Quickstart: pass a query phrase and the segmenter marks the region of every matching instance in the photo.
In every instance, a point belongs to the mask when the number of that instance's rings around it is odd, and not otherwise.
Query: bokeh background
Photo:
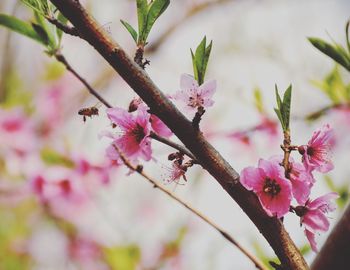
[[[103,130],[112,130],[104,109],[64,67],[45,53],[40,44],[0,27],[0,124],[10,117],[18,117],[26,123],[22,130],[12,135],[0,130],[0,269],[181,269],[255,269],[251,262],[210,227],[137,175],[127,175],[128,169],[122,168],[106,169],[105,150],[110,141],[98,137]],[[350,2],[345,0],[274,1],[262,0],[206,0],[188,1],[172,1],[168,9],[157,22],[151,33],[146,58],[152,62],[147,68],[149,75],[166,94],[173,94],[178,90],[181,73],[192,73],[190,48],[195,49],[204,35],[214,42],[206,79],[216,79],[218,86],[214,99],[216,104],[207,111],[201,125],[210,142],[222,153],[237,171],[257,164],[258,159],[281,153],[280,146],[282,138],[273,110],[275,105],[274,84],[282,91],[293,84],[292,117],[292,141],[296,144],[306,144],[315,129],[328,122],[336,129],[337,145],[333,153],[335,169],[326,176],[316,175],[317,182],[312,193],[313,198],[333,190],[341,192],[342,197],[338,202],[338,211],[330,214],[332,226],[338,220],[347,201],[350,170],[348,164],[350,148],[350,114],[348,110],[331,110],[316,119],[306,120],[307,115],[334,103],[320,88],[341,92],[349,88],[350,74],[308,43],[307,37],[313,36],[345,44],[345,25],[350,16]],[[266,261],[274,258],[272,250],[247,217],[209,174],[194,166],[187,173],[188,182],[167,184],[169,188],[228,231],[244,246]],[[76,70],[85,78],[113,105],[126,108],[135,94],[92,48],[81,39],[63,35],[62,53]],[[67,200],[63,198],[50,207],[43,203],[33,190],[33,179],[38,175],[51,176],[68,173],[71,163],[82,164],[82,160],[99,167],[97,171],[73,179],[84,184],[76,188],[83,196]],[[133,25],[137,24],[135,1],[87,0],[83,3],[106,30],[132,55],[135,49],[132,39],[118,20],[124,19]],[[164,184],[170,165],[167,156],[173,150],[154,141],[152,145],[154,160],[144,164],[145,171]],[[303,251],[309,263],[316,255],[311,252],[297,217],[291,214],[285,218],[284,223],[292,238]],[[0,11],[30,21],[33,17],[32,11],[18,0],[1,0]],[[77,112],[82,108],[96,105],[100,107],[100,115],[84,122]],[[319,247],[325,241],[327,233],[317,237]],[[342,95],[338,102],[349,103]]]

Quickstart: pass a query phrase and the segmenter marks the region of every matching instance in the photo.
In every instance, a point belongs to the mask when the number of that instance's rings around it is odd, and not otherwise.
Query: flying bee
[[[86,117],[90,117],[90,118],[95,115],[99,116],[99,110],[97,106],[95,104],[95,106],[83,108],[78,111],[78,114],[83,116],[83,118],[84,124],[86,121]]]

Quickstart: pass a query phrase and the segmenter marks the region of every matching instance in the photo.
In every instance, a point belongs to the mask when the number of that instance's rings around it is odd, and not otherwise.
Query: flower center
[[[263,190],[264,192],[272,197],[274,197],[278,195],[281,190],[281,188],[278,183],[274,179],[266,178],[265,181],[265,185],[264,183]]]
[[[138,124],[137,124],[135,128],[132,130],[132,134],[137,142],[138,143],[140,143],[142,141],[146,134],[145,133],[143,127]]]
[[[307,146],[307,155],[312,156],[313,156],[315,152],[314,148],[313,148],[309,146],[308,148]]]
[[[189,97],[189,103],[188,105],[194,108],[197,107],[199,107],[203,105],[204,101],[200,94],[199,95],[198,93],[194,95]]]

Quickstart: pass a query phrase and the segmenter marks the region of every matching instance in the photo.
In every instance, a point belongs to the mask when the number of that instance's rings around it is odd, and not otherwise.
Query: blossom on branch
[[[339,197],[338,193],[332,192],[322,196],[311,201],[307,201],[305,205],[296,207],[295,210],[296,214],[300,217],[300,223],[305,226],[305,234],[309,241],[313,251],[317,252],[317,249],[315,239],[315,233],[320,232],[326,232],[329,228],[330,224],[326,214],[335,210],[336,208],[335,204],[331,201]]]
[[[279,218],[283,217],[289,210],[292,197],[292,186],[290,181],[285,178],[283,169],[278,162],[260,159],[257,168],[253,167],[248,167],[242,170],[240,180],[243,186],[249,190],[251,190],[256,193],[263,208],[269,216],[276,216]]]
[[[111,134],[107,135],[113,139],[112,145],[107,149],[107,156],[113,160],[118,162],[119,156],[116,149],[112,146],[115,145],[125,154],[127,158],[134,160],[141,158],[147,161],[151,159],[152,150],[151,149],[151,140],[149,137],[151,129],[150,119],[150,115],[143,107],[139,107],[135,115],[121,108],[111,108],[107,109],[107,114],[112,123],[119,127],[122,133],[117,135]]]
[[[322,173],[326,173],[334,168],[332,161],[330,159],[331,150],[335,143],[334,132],[332,128],[327,124],[322,127],[322,128],[315,131],[307,145],[303,145],[298,148],[299,153],[303,155],[303,162],[306,168],[310,171],[316,170]]]
[[[189,111],[193,111],[199,108],[206,108],[211,106],[215,103],[213,102],[212,97],[216,90],[216,81],[212,80],[205,82],[199,86],[197,81],[192,76],[187,74],[182,74],[180,81],[180,88],[181,90],[177,92],[173,97],[174,99],[179,101],[183,104],[185,109]]]

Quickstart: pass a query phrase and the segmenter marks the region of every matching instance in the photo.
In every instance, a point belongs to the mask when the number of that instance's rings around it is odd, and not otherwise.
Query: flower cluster
[[[300,222],[305,228],[305,233],[311,245],[312,249],[316,252],[315,233],[320,232],[326,232],[329,228],[329,222],[325,214],[336,209],[330,202],[339,196],[335,193],[330,193],[311,201],[310,196],[311,189],[315,182],[313,175],[313,171],[317,171],[323,173],[329,172],[333,167],[330,157],[331,149],[335,143],[333,131],[327,124],[320,129],[316,130],[313,134],[307,145],[295,147],[302,156],[301,163],[295,161],[290,156],[288,171],[283,165],[283,156],[275,156],[267,160],[260,159],[258,167],[248,167],[242,170],[241,175],[241,182],[244,187],[256,193],[263,208],[269,216],[274,216],[281,218],[290,211],[295,212],[300,218]],[[294,208],[291,204],[293,197],[299,205]]]
[[[136,161],[140,158],[146,161],[151,160],[152,156],[151,140],[150,136],[152,131],[163,137],[170,137],[172,134],[171,130],[157,117],[148,112],[148,107],[139,99],[135,99],[130,102],[129,111],[116,107],[107,109],[107,117],[111,120],[112,125],[119,128],[120,132],[115,134],[110,132],[106,132],[102,135],[109,137],[113,140],[112,144],[107,148],[107,157],[111,160],[115,161],[116,164],[121,164],[120,157],[116,147],[128,158],[132,161]]]

